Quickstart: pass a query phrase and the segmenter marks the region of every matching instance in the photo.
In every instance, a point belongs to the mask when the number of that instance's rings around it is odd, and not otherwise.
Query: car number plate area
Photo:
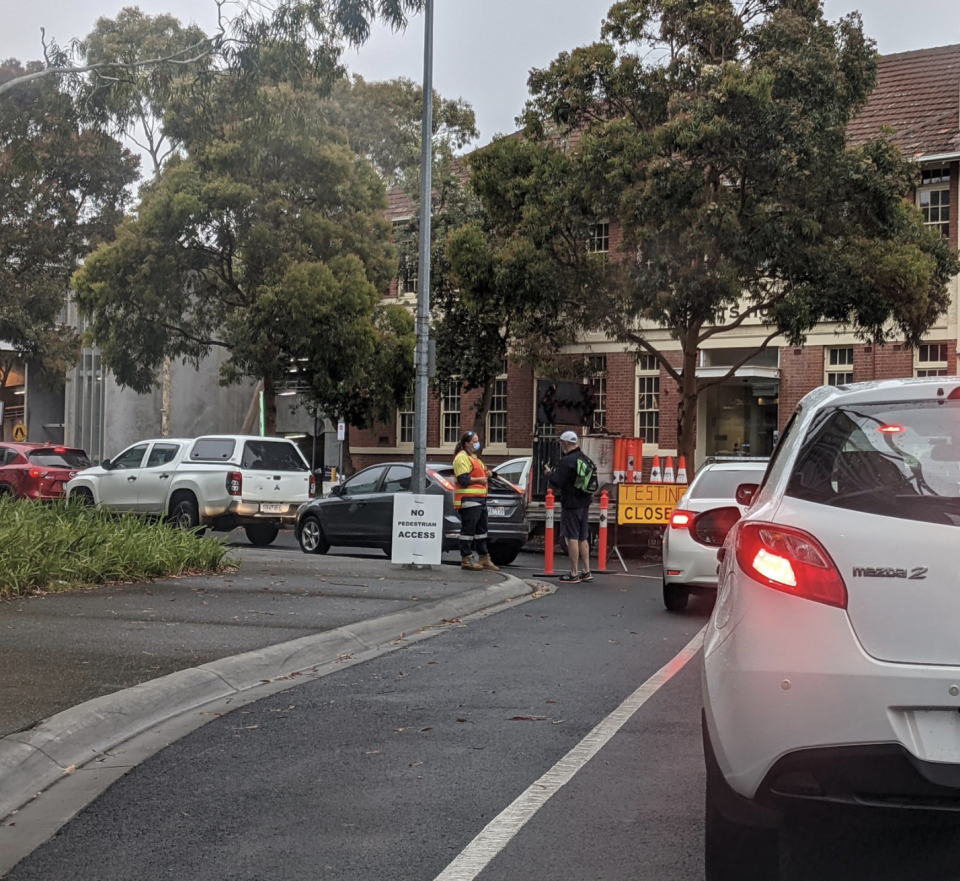
[[[279,514],[283,513],[285,506],[281,504],[261,504],[260,509],[261,513],[274,514]]]
[[[960,763],[960,714],[957,709],[891,708],[889,712],[894,728],[903,744],[915,755],[922,760],[956,764]]]
[[[490,516],[497,517],[506,517],[506,508],[502,506],[491,506],[489,510]]]

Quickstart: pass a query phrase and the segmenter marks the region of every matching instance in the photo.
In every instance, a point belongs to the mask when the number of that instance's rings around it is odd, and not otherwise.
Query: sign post
[[[394,497],[393,521],[391,545],[391,560],[394,564],[421,567],[437,566],[441,565],[444,520],[444,496],[398,492]]]

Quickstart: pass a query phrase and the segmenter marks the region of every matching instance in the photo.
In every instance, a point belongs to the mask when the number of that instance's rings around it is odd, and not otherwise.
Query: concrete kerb
[[[33,729],[0,739],[0,822],[69,773],[101,757],[124,742],[169,719],[267,683],[299,675],[324,665],[393,643],[398,639],[536,593],[538,587],[503,572],[504,581],[370,620],[183,670],[86,702],[42,721]]]

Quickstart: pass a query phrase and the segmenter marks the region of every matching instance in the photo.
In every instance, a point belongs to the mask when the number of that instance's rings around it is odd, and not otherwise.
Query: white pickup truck
[[[262,547],[273,542],[281,528],[293,527],[299,507],[315,495],[315,478],[298,447],[290,439],[224,435],[187,440],[167,438],[141,441],[95,467],[82,471],[66,485],[68,497],[111,510],[166,518],[180,528],[228,531],[242,525],[251,543]]]

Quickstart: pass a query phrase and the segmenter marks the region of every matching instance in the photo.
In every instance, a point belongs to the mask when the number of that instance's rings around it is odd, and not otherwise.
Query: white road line
[[[434,881],[473,881],[533,817],[541,807],[582,769],[656,692],[671,679],[696,655],[702,644],[704,630],[701,630],[679,654],[649,679],[591,731],[584,739],[486,826],[477,836]]]

